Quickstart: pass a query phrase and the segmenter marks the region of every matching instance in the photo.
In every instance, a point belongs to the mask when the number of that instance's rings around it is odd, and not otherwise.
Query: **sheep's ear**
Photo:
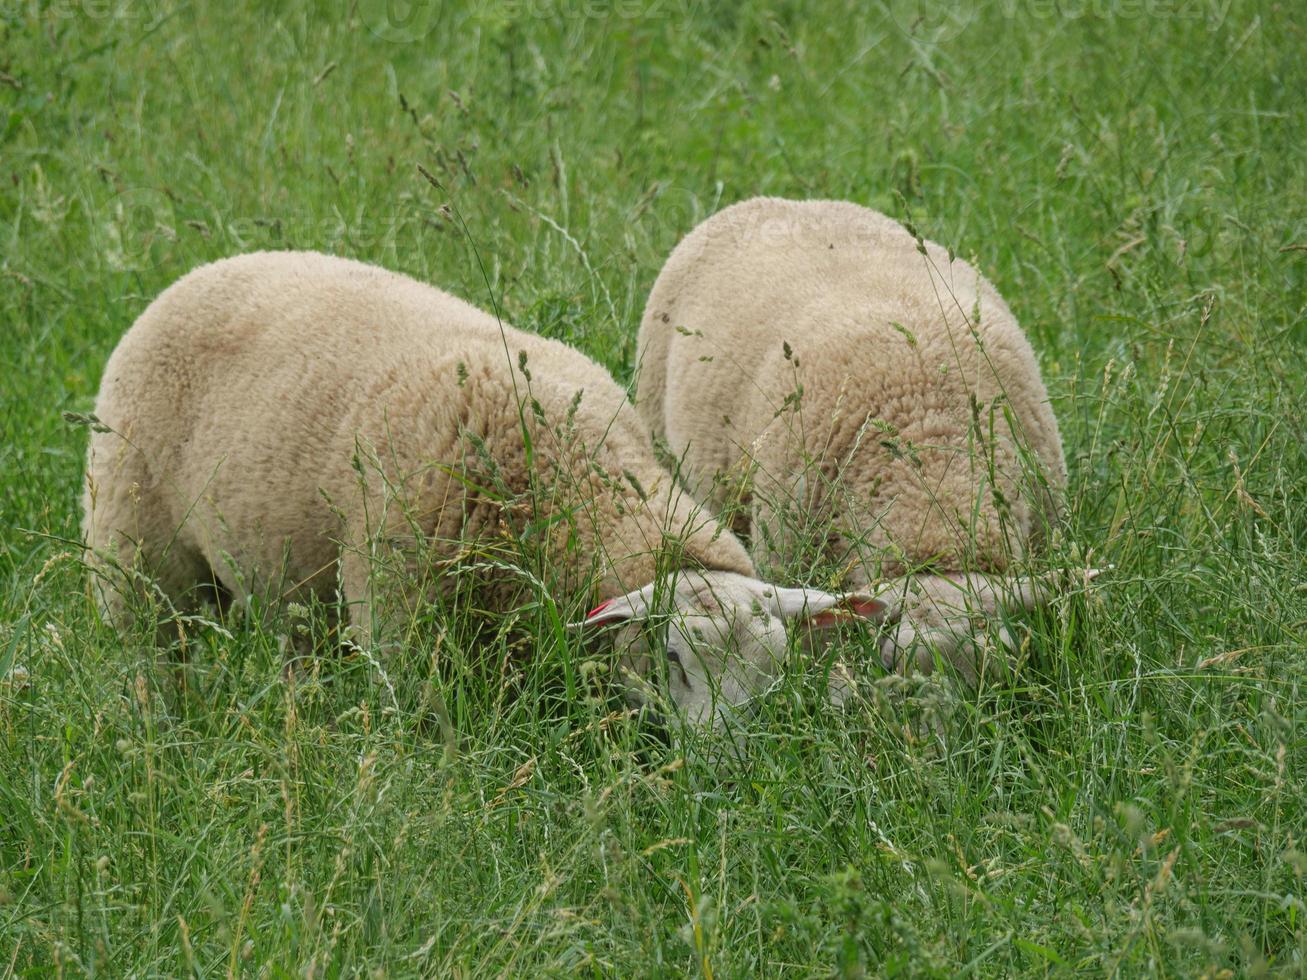
[[[568,624],[568,628],[586,628],[605,625],[615,622],[636,618],[648,617],[655,585],[651,584],[645,587],[608,600],[597,606],[588,613],[583,621]]]
[[[1010,590],[1006,590],[1005,598],[1014,599],[1019,606],[1029,610],[1045,604],[1058,592],[1077,585],[1084,587],[1112,567],[1059,570],[1036,576],[1020,576],[1012,581]]]
[[[890,613],[890,605],[885,599],[869,593],[859,592],[836,594],[814,589],[794,588],[775,588],[773,598],[775,611],[783,619],[802,618],[808,627],[823,628],[858,619],[877,621],[884,619]]]

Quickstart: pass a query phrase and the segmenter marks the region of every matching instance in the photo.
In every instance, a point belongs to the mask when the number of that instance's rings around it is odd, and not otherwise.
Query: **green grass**
[[[0,975],[407,975],[1096,974],[1300,973],[1306,968],[1307,505],[1307,27],[1295,2],[1054,3],[1012,0],[914,21],[910,2],[616,3],[431,4],[415,29],[385,28],[384,3],[172,4],[156,0],[2,0],[0,33],[0,676],[21,664],[29,676],[0,681]],[[695,741],[658,741],[590,687],[567,698],[558,662],[578,653],[549,644],[505,679],[499,638],[477,649],[462,621],[437,621],[409,654],[384,666],[338,657],[290,684],[282,680],[277,615],[191,633],[191,696],[168,705],[147,649],[97,623],[76,546],[84,434],[61,414],[89,411],[107,353],[154,294],[199,262],[255,248],[311,247],[377,262],[443,286],[530,329],[568,339],[629,380],[642,299],[677,238],[719,205],[759,193],[853,199],[906,219],[983,267],[1010,302],[1038,350],[1063,429],[1072,476],[1068,550],[1116,567],[1089,596],[1033,620],[1035,658],[1015,684],[965,696],[931,683],[879,680],[867,701],[844,715],[822,707],[807,678],[791,678],[770,701],[738,763],[716,768]]]

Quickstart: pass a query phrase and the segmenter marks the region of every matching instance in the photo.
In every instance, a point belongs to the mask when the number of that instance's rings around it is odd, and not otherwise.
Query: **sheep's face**
[[[621,666],[629,699],[637,704],[660,701],[663,694],[687,722],[720,727],[747,709],[777,679],[786,655],[786,620],[801,619],[813,622],[838,614],[839,607],[863,597],[840,596],[811,589],[783,589],[740,574],[724,572],[682,572],[671,586],[657,590],[653,585],[602,604],[587,617],[585,626],[621,620],[622,624],[613,641],[621,654]]]
[[[876,592],[888,605],[887,624],[880,635],[880,650],[885,669],[906,673],[914,669],[929,674],[935,667],[937,656],[969,684],[974,685],[981,676],[1001,676],[1006,667],[1008,653],[1017,647],[1002,620],[1003,609],[1030,609],[1048,601],[1058,585],[1052,579],[959,573],[911,575],[894,580]],[[1095,569],[1082,573],[1086,584],[1099,573]]]

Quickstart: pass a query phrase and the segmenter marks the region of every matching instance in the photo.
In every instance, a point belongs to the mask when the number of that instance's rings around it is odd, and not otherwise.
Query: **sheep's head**
[[[914,669],[927,674],[933,672],[937,656],[969,684],[974,685],[981,676],[999,676],[1005,667],[1008,652],[1017,648],[1001,617],[1004,610],[1031,609],[1047,602],[1059,590],[1061,574],[1038,577],[954,573],[909,575],[896,579],[878,589],[876,595],[889,607],[879,641],[882,662],[887,669],[905,673]],[[1078,573],[1086,584],[1100,573],[1096,568]]]
[[[786,589],[736,573],[684,571],[669,585],[650,585],[610,600],[590,612],[581,626],[618,625],[613,641],[621,656],[621,666],[628,699],[637,704],[658,700],[664,691],[679,714],[691,723],[718,726],[742,711],[776,680],[787,652],[786,621],[802,621],[818,628],[850,608],[866,616],[881,608],[879,600],[863,596],[842,596],[811,589]]]

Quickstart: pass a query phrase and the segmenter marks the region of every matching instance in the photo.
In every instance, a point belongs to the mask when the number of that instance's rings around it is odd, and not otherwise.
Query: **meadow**
[[[1291,0],[999,0],[995,3],[658,0],[209,4],[138,0],[0,0],[0,976],[603,976],[1300,975],[1307,967],[1307,754],[1307,19]],[[478,637],[458,618],[435,618],[400,658],[331,657],[290,680],[282,675],[285,634],[318,628],[313,610],[257,608],[239,621],[187,623],[187,697],[170,699],[142,635],[118,635],[96,617],[78,547],[85,427],[106,355],[159,290],[199,263],[259,248],[311,248],[369,260],[437,284],[526,328],[576,344],[629,384],[643,299],[676,240],[719,206],[757,194],[851,199],[894,215],[973,261],[997,284],[1033,341],[1060,421],[1071,474],[1067,520],[1055,560],[1113,566],[1092,588],[1025,620],[1026,662],[1012,681],[969,692],[935,681],[870,675],[856,705],[832,710],[798,671],[769,696],[737,758],[722,761],[692,735],[660,737],[599,685],[591,652],[546,636],[516,677],[503,677],[505,636]]]

